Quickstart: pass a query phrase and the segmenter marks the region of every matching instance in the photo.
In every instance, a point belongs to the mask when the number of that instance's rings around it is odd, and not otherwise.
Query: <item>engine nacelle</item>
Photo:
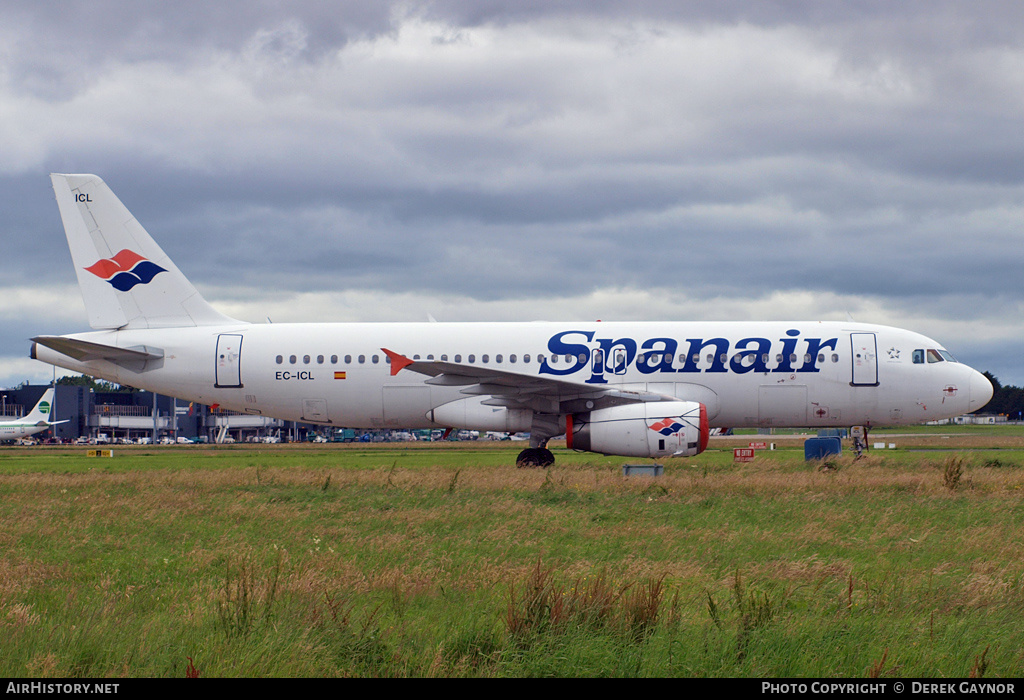
[[[481,403],[484,397],[474,397],[446,403],[427,412],[427,418],[433,422],[444,426],[461,429],[503,432],[525,432],[531,430],[533,415],[531,410],[489,406]]]
[[[603,454],[647,458],[678,456],[694,456],[706,449],[709,437],[707,410],[704,404],[690,401],[665,401],[640,403],[617,406],[567,416],[567,446],[571,449],[595,452]]]

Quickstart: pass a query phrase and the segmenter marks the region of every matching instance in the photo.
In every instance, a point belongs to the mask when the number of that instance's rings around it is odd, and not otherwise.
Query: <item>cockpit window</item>
[[[941,349],[936,350],[940,355],[944,359],[949,362],[958,362],[948,351]]]
[[[936,363],[944,361],[944,358],[940,355],[938,350],[933,349],[927,349],[927,359],[928,363]]]
[[[923,364],[925,360],[924,353],[924,349],[915,349],[912,354],[912,360],[914,364]]]

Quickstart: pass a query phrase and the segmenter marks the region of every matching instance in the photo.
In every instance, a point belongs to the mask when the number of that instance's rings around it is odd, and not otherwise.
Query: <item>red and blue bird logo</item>
[[[684,427],[684,424],[680,422],[680,419],[672,417],[668,417],[656,422],[648,427],[649,429],[659,433],[667,437],[676,433]]]
[[[128,249],[123,249],[111,258],[102,259],[85,269],[100,278],[106,281],[119,291],[126,292],[140,284],[148,284],[157,275],[166,270],[140,255]]]

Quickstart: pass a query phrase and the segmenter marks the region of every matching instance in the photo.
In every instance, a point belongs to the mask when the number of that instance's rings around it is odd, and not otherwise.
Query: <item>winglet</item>
[[[380,348],[390,360],[391,368],[391,376],[397,375],[401,370],[410,365],[413,364],[414,361],[400,354],[385,348]]]

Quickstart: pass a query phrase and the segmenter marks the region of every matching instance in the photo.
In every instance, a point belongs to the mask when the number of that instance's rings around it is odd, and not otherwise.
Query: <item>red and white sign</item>
[[[766,442],[750,442],[749,447],[753,449],[767,449],[768,446]]]
[[[734,448],[734,462],[749,462],[754,460],[755,454],[755,448]]]

